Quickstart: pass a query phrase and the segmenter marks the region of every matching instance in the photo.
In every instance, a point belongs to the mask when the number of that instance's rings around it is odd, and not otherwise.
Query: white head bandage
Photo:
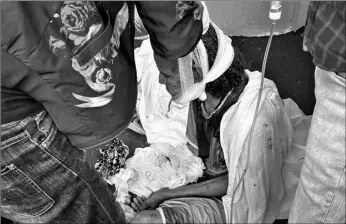
[[[201,5],[202,4],[204,9],[203,10],[202,20],[203,28],[203,33],[202,33],[203,35],[208,31],[210,23],[209,13],[204,1],[201,1]]]
[[[206,84],[215,80],[218,78],[229,68],[233,61],[234,55],[234,50],[232,46],[232,41],[229,37],[224,34],[222,30],[218,28],[215,24],[211,22],[216,32],[218,40],[218,50],[216,58],[214,63],[211,69],[209,71],[208,55],[205,47],[201,39],[195,49],[192,53],[192,57],[197,65],[201,66],[203,75],[203,79],[201,82],[193,84],[192,86],[188,87],[181,97],[178,101],[182,104],[186,104],[189,102],[198,98],[203,101],[206,99],[205,88]]]

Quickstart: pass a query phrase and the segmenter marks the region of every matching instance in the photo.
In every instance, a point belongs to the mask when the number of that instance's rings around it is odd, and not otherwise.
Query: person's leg
[[[2,125],[1,140],[1,209],[1,215],[5,218],[22,223],[125,223],[125,217],[121,208],[108,188],[106,183],[93,167],[89,166],[83,159],[84,153],[73,146],[64,134],[58,131],[49,115],[44,112],[36,116],[27,118],[23,120]]]
[[[316,68],[315,75],[315,79],[316,85],[315,89],[316,99],[316,105],[314,111],[307,145],[307,149],[295,198],[290,211],[289,223],[345,223],[345,123],[345,80],[331,72],[329,72]]]
[[[144,210],[140,212],[139,212],[131,222],[131,224],[159,224],[163,223],[162,219],[158,210]]]
[[[154,223],[161,223],[165,224],[176,223],[182,224],[199,223],[225,223],[225,214],[223,205],[221,201],[215,198],[205,198],[190,197],[186,198],[180,198],[169,200],[164,202],[155,210],[145,210],[140,212],[134,219],[131,223],[145,224]]]

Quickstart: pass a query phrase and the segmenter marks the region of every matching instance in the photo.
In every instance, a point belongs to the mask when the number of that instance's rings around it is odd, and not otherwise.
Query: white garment
[[[291,150],[292,141],[294,134],[291,119],[304,116],[294,102],[290,100],[286,101],[286,108],[278,93],[276,86],[272,81],[265,79],[258,117],[255,126],[251,144],[247,172],[237,191],[235,192],[232,219],[231,212],[232,196],[235,188],[241,177],[248,157],[248,143],[249,133],[252,122],[257,101],[261,78],[261,72],[252,72],[246,71],[249,77],[249,82],[245,88],[238,101],[225,114],[222,119],[220,129],[220,139],[229,173],[229,181],[227,193],[223,198],[223,202],[225,209],[227,223],[273,223],[277,217],[287,218],[287,211],[289,208],[297,186],[300,173],[299,161],[304,155],[304,144],[294,148],[297,150]],[[280,216],[280,212],[285,212],[285,216]],[[307,135],[306,125],[303,134]],[[298,165],[296,171],[292,164]],[[302,122],[296,120],[297,124]]]
[[[135,54],[138,82],[138,92],[137,111],[149,144],[162,142],[164,143],[168,142],[174,146],[187,143],[187,139],[185,135],[188,116],[189,104],[181,105],[171,101],[171,96],[167,91],[165,85],[159,83],[159,71],[154,60],[152,46],[151,48],[150,40],[145,40],[140,48],[136,49]]]

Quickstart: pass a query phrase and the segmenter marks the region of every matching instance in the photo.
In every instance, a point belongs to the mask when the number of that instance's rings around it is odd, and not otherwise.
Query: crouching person
[[[189,122],[188,128],[195,129],[187,132],[190,139],[194,139],[199,151],[202,147],[201,136],[203,134],[209,147],[209,162],[208,170],[212,173],[217,173],[218,177],[205,181],[173,189],[162,189],[152,194],[147,198],[136,197],[131,204],[139,213],[132,223],[273,223],[280,215],[280,209],[285,197],[285,174],[283,174],[285,160],[291,148],[292,136],[292,125],[282,100],[275,85],[272,81],[265,79],[263,91],[259,106],[258,115],[251,138],[250,131],[258,98],[261,76],[260,72],[251,72],[245,69],[245,61],[241,53],[233,49],[230,38],[226,36],[212,23],[207,32],[197,46],[194,52],[184,58],[184,60],[191,60],[194,84],[185,83],[188,88],[176,101],[183,104],[190,103],[190,111],[193,122]]]

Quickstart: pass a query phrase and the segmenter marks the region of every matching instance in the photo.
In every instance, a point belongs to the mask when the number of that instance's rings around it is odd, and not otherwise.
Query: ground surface
[[[312,63],[312,59],[309,53],[303,52],[302,47],[302,39],[301,35],[303,30],[301,29],[296,32],[292,32],[287,34],[274,37],[272,43],[267,63],[267,67],[265,76],[275,82],[282,98],[292,98],[307,115],[311,115],[315,104],[314,89],[314,66]],[[268,37],[232,37],[233,45],[239,48],[244,54],[245,59],[249,62],[251,69],[260,71]],[[129,147],[130,149],[134,149],[137,147],[142,147],[145,142],[145,137],[139,135],[130,131],[125,131],[121,138]],[[274,224],[282,224],[287,223],[287,220],[277,220]],[[1,218],[2,224],[7,224],[12,223],[7,220]]]
[[[312,58],[310,54],[302,50],[302,37],[303,27],[296,32],[291,32],[284,35],[274,36],[269,53],[267,63],[265,77],[274,81],[282,98],[291,98],[296,102],[306,115],[311,115],[315,104],[314,89],[314,71],[315,67],[312,62]],[[256,70],[261,71],[262,63],[263,58],[268,39],[268,37],[232,37],[232,41],[234,46],[238,47],[240,51],[244,54],[245,59],[250,65],[252,70]]]

